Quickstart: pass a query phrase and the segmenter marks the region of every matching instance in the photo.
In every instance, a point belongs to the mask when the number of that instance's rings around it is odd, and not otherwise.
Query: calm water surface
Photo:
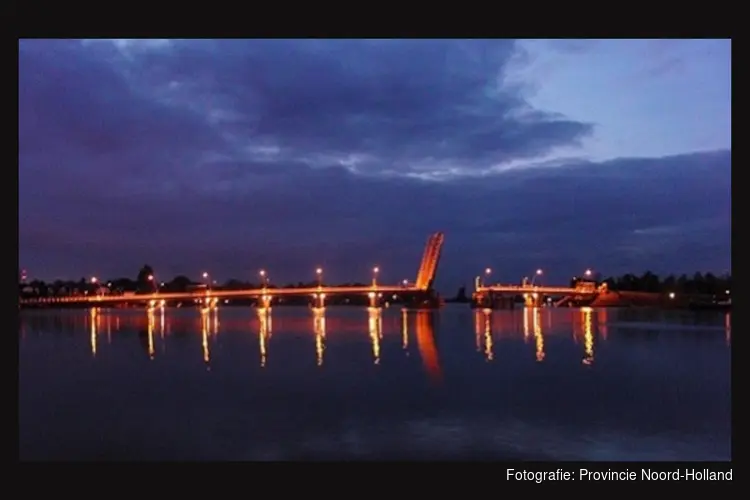
[[[104,460],[455,459],[720,460],[731,458],[730,317],[723,314],[623,310],[537,309],[486,312],[451,305],[438,312],[333,308],[320,312],[304,308],[276,308],[269,313],[255,309],[227,307],[205,313],[195,309],[73,311],[22,312],[19,333],[20,458],[26,459]]]

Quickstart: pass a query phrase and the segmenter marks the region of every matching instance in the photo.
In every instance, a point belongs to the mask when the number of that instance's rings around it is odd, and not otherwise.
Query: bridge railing
[[[475,291],[479,293],[486,292],[516,292],[521,294],[528,293],[559,293],[582,294],[590,294],[598,292],[597,288],[593,286],[560,287],[552,286],[524,285],[515,285],[509,284],[507,285],[499,284],[487,286],[479,286]]]

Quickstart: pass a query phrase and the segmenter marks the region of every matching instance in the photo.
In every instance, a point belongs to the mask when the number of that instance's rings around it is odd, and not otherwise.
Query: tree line
[[[731,274],[717,276],[711,273],[702,273],[698,272],[691,276],[684,274],[678,276],[672,275],[661,277],[648,271],[641,275],[627,274],[617,277],[610,277],[603,280],[611,291],[626,291],[660,293],[668,293],[672,292],[690,295],[727,295],[731,290]]]

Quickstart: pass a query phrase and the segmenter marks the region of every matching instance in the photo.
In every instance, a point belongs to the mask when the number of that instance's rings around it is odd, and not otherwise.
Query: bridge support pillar
[[[369,303],[369,307],[374,308],[378,308],[380,305],[380,295],[382,295],[375,292],[370,292],[368,293]]]
[[[528,293],[524,295],[524,302],[526,307],[539,307],[541,303],[541,296],[537,293]]]
[[[319,309],[323,309],[325,306],[325,299],[326,295],[323,293],[317,293],[313,294],[313,296],[314,301],[312,306]]]
[[[489,309],[514,309],[515,301],[514,297],[488,291],[488,292],[477,293],[474,298],[474,306],[478,308]]]
[[[267,294],[263,294],[263,295],[259,297],[258,306],[263,309],[269,309],[271,306],[272,300],[272,296]]]
[[[479,308],[489,308],[492,301],[488,293],[487,294],[476,292],[473,297],[474,307]]]
[[[491,307],[493,309],[513,309],[515,306],[515,298],[512,296],[498,294],[493,296]]]

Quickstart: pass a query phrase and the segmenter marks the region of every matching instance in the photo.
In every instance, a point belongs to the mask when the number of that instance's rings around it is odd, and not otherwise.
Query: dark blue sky
[[[211,274],[220,281],[233,277],[253,280],[262,267],[278,282],[312,279],[319,264],[330,281],[366,280],[373,265],[380,265],[383,281],[413,280],[426,238],[436,229],[447,233],[437,286],[451,291],[490,265],[499,281],[514,282],[542,267],[547,281],[562,282],[590,267],[606,275],[628,272],[726,272],[730,270],[731,110],[731,42],[719,40],[348,41],[340,40],[247,41],[119,40],[75,41],[22,41],[19,46],[19,198],[20,264],[32,278],[135,275],[142,264],[150,263],[160,276]]]

